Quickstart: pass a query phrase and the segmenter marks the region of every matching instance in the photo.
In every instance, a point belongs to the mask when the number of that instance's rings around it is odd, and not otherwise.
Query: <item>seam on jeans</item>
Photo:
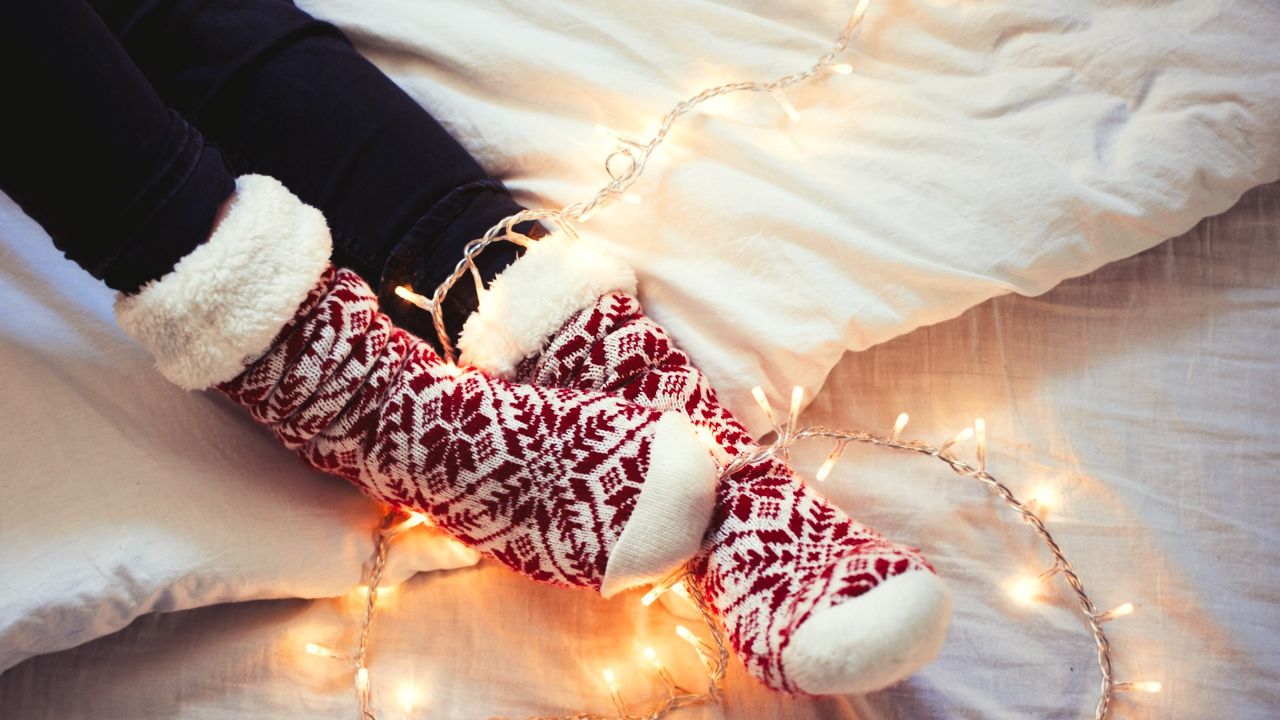
[[[365,244],[361,235],[349,232],[330,223],[330,230],[333,241],[335,259],[340,256],[346,260],[345,266],[357,272],[363,278],[372,285],[381,280],[381,269],[377,267],[373,251]]]
[[[412,274],[413,268],[421,262],[431,239],[438,237],[471,205],[477,195],[487,192],[506,195],[506,190],[497,180],[486,178],[458,186],[435,204],[431,209],[417,220],[391,250],[383,270],[380,287],[384,292],[391,291],[396,280]],[[415,288],[416,292],[427,294],[433,292],[434,288]]]
[[[178,118],[184,133],[181,146],[175,159],[165,167],[165,171],[148,185],[143,193],[150,193],[153,187],[159,184],[164,190],[153,204],[149,212],[139,220],[138,227],[144,226],[182,190],[191,178],[199,164],[204,148],[203,137],[192,126]]]
[[[138,234],[185,187],[198,167],[204,148],[202,136],[170,109],[171,123],[176,121],[182,135],[175,152],[166,161],[158,173],[153,174],[148,182],[135,196],[123,214],[126,221],[124,229],[130,239],[120,244],[110,256],[100,264],[105,276],[122,258],[126,259],[139,252]]]

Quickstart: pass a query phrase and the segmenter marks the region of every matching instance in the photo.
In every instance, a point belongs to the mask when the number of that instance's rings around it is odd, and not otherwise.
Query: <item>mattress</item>
[[[1021,495],[1057,496],[1044,512],[1050,528],[1100,607],[1134,602],[1136,613],[1108,624],[1119,680],[1159,680],[1164,692],[1117,695],[1115,716],[1138,719],[1272,718],[1280,707],[1280,549],[1277,526],[1280,417],[1275,401],[1280,365],[1280,183],[1251,190],[1225,215],[1205,220],[1185,235],[1034,297],[996,297],[957,318],[844,357],[803,418],[809,423],[887,431],[900,410],[912,415],[904,435],[937,443],[981,415],[989,426],[989,469]],[[686,718],[1091,718],[1098,680],[1091,638],[1059,583],[1031,607],[1014,602],[1005,591],[1010,578],[1044,569],[1050,562],[1031,534],[978,484],[955,476],[931,459],[853,447],[820,489],[862,521],[923,548],[956,593],[955,619],[940,659],[895,688],[863,697],[791,699],[767,692],[735,668],[729,676],[723,705],[686,711]],[[681,681],[692,685],[703,677],[696,659],[670,631],[679,620],[660,607],[642,608],[637,592],[606,601],[589,594],[536,585],[486,561],[474,567],[416,575],[387,596],[371,641],[375,704],[381,718],[475,718],[611,710],[599,669],[613,667],[628,701],[638,707],[659,691],[638,650],[652,644]],[[121,632],[70,650],[33,658],[0,676],[0,705],[5,717],[217,720],[246,717],[346,717],[355,713],[349,674],[339,664],[300,652],[309,640],[340,647],[355,642],[355,602],[348,598],[258,601],[143,616]],[[829,448],[799,447],[794,464],[811,476]],[[414,687],[416,710],[405,714],[398,697],[402,685]]]

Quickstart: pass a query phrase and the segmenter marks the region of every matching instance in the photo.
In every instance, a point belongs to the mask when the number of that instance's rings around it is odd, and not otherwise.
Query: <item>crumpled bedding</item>
[[[900,410],[912,413],[904,436],[938,443],[981,414],[989,424],[989,469],[1025,500],[1047,486],[1059,497],[1044,517],[1099,607],[1134,602],[1137,612],[1105,626],[1113,645],[1117,680],[1160,680],[1163,693],[1117,695],[1112,717],[1133,720],[1267,719],[1280,707],[1280,544],[1277,537],[1280,418],[1272,390],[1280,380],[1280,183],[1248,193],[1236,207],[1180,238],[1035,297],[997,297],[955,319],[843,358],[803,422],[887,431]],[[868,696],[791,700],[768,692],[733,665],[723,707],[682,712],[680,720],[855,720],[1081,720],[1092,717],[1098,682],[1092,640],[1059,581],[1037,606],[1019,606],[1005,592],[1009,579],[1048,568],[1049,560],[1028,529],[974,481],[957,478],[936,460],[853,446],[820,489],[871,526],[922,548],[955,592],[955,617],[940,659],[900,686]],[[380,718],[400,718],[399,687],[412,682],[418,690],[416,718],[556,717],[571,710],[611,711],[599,669],[612,667],[633,710],[660,696],[638,650],[650,643],[681,682],[691,685],[703,678],[696,657],[671,631],[680,620],[658,607],[642,608],[638,590],[612,600],[532,583],[491,562],[471,568],[422,574],[396,588],[382,605],[371,645],[375,708]],[[123,632],[66,652],[37,657],[0,676],[0,707],[23,719],[238,720],[242,718],[347,717],[355,713],[349,673],[341,664],[301,653],[302,643],[354,644],[359,606],[348,599],[238,603],[141,618]],[[811,477],[830,448],[819,443],[797,447],[794,464]]]
[[[876,0],[846,59],[855,69],[788,93],[802,120],[793,124],[769,97],[755,96],[719,100],[673,133],[635,189],[644,202],[603,210],[586,225],[587,233],[637,266],[647,307],[696,358],[733,408],[759,430],[764,425],[746,390],[760,383],[780,405],[794,384],[817,391],[842,355],[949,318],[1001,292],[1034,294],[1183,232],[1201,218],[1225,210],[1248,188],[1280,178],[1280,7],[1261,0],[1062,2],[1015,0],[980,3]],[[280,483],[316,483],[223,407],[164,388],[140,354],[109,327],[110,297],[46,249],[36,268],[10,262],[48,241],[8,205],[0,209],[5,287],[0,325],[10,363],[0,370],[28,401],[26,415],[10,402],[1,421],[9,442],[1,491],[27,498],[66,477],[91,487],[104,468],[66,450],[76,446],[116,460],[101,484],[187,480],[266,491],[257,512],[200,515],[206,529],[196,537],[180,520],[166,518],[159,534],[124,536],[122,565],[86,571],[99,589],[121,580],[130,588],[101,606],[61,593],[81,606],[57,648],[111,631],[146,609],[175,609],[231,599],[336,592],[359,560],[369,512],[348,489],[329,484],[344,511],[317,517],[318,496],[285,503],[292,486],[257,483],[264,473]],[[299,4],[349,31],[359,47],[429,109],[528,205],[557,205],[586,197],[606,179],[600,163],[613,145],[592,131],[601,123],[628,137],[643,137],[668,106],[710,84],[745,78],[768,78],[806,66],[827,48],[852,7],[844,2],[595,2],[564,0],[515,5],[498,0],[307,0]],[[1138,426],[1177,430],[1164,449],[1236,442],[1234,421],[1170,416],[1162,392],[1200,387],[1202,373],[1229,372],[1240,362],[1233,348],[1157,378],[1136,371],[1185,354],[1179,315],[1166,315],[1167,334],[1143,349],[1118,341],[1103,359],[1074,343],[1064,317],[1048,315],[1036,335],[994,321],[984,329],[1024,351],[1053,346],[1072,356],[1072,382],[1089,382],[1094,360],[1119,363],[1107,396],[1138,389],[1147,404],[1105,436],[1024,439],[1054,462],[1122,449],[1108,443],[1142,438]],[[910,386],[927,396],[947,384],[933,372],[949,352],[926,343],[890,371],[874,372],[877,393]],[[76,512],[22,517],[54,536],[89,543],[101,533],[92,495],[82,495]],[[231,556],[218,544],[219,517],[234,517],[263,529],[286,560],[275,570],[244,536]],[[40,570],[25,548],[58,549],[31,539],[4,517],[0,532],[11,552],[2,567]],[[1265,312],[1271,299],[1235,295],[1230,274],[1213,276],[1227,302],[1230,315]],[[1174,528],[1216,495],[1194,484],[1168,502]],[[1251,401],[1263,355],[1253,354],[1247,382],[1230,398],[1196,396],[1201,401]],[[421,567],[456,566],[469,558],[433,544]],[[1098,479],[1097,492],[1113,491],[1143,465],[1124,465]],[[155,546],[171,548],[178,563],[140,573]],[[333,566],[299,567],[319,536]],[[136,515],[129,498],[159,496],[127,483],[113,505]],[[1249,474],[1275,458],[1254,447],[1235,469]],[[943,394],[950,424],[975,398]],[[1268,257],[1242,254],[1240,273],[1257,272]],[[1046,423],[1057,417],[1034,404],[1015,409]],[[1132,309],[1119,288],[1105,310]],[[1161,296],[1181,313],[1186,296],[1170,291]],[[222,429],[188,444],[180,440],[215,424]],[[23,584],[8,595],[36,609]],[[1028,383],[1051,368],[1034,364],[1024,368]],[[1111,533],[1110,516],[1094,518],[1099,534]],[[960,365],[957,378],[978,373],[977,365]],[[82,425],[94,431],[75,435],[61,430]]]
[[[814,392],[845,351],[864,349],[1009,291],[1031,295],[1189,230],[1202,217],[1223,212],[1252,187],[1280,177],[1280,6],[1266,0],[1169,2],[874,0],[846,57],[853,74],[828,76],[787,93],[802,119],[793,123],[767,95],[749,94],[715,100],[670,135],[635,188],[641,205],[618,204],[593,216],[584,229],[637,267],[646,306],[686,347],[730,405],[758,431],[765,426],[747,391],[759,383],[781,404],[796,384]],[[592,132],[599,123],[628,138],[646,140],[668,107],[704,88],[729,81],[767,79],[807,67],[833,43],[855,3],[796,0],[656,0],[649,2],[565,0],[516,5],[500,0],[304,0],[300,5],[351,33],[360,48],[436,116],[527,205],[556,206],[587,198],[607,180],[602,162],[615,143]]]

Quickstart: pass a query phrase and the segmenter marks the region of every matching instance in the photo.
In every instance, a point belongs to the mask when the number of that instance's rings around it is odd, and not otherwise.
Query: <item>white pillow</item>
[[[379,507],[342,480],[312,472],[230,403],[213,394],[185,393],[161,379],[145,352],[117,330],[111,311],[112,293],[57,252],[45,234],[4,196],[0,196],[0,376],[3,380],[3,409],[0,415],[0,572],[0,671],[34,655],[67,648],[120,629],[144,612],[177,610],[239,599],[338,596],[358,585],[380,515]],[[388,582],[397,583],[417,571],[470,565],[478,559],[473,552],[436,533],[413,531],[398,539],[387,570]]]
[[[1201,0],[1194,2],[1047,0],[874,0],[848,55],[852,75],[833,75],[787,92],[802,119],[794,124],[765,93],[717,99],[674,130],[634,189],[644,202],[601,210],[585,228],[632,263],[640,274],[642,299],[705,370],[731,406],[762,427],[747,389],[759,382],[780,402],[797,383],[815,391],[842,354],[957,315],[989,297],[1011,291],[1032,295],[1185,231],[1202,217],[1223,212],[1249,187],[1280,178],[1280,6],[1266,0]],[[300,4],[351,32],[360,47],[445,123],[490,171],[507,176],[521,201],[549,208],[584,199],[607,181],[601,162],[613,145],[592,131],[596,123],[645,141],[669,106],[707,86],[744,79],[769,79],[810,66],[833,42],[855,3],[843,0],[649,0],[555,0],[515,6],[505,0],[306,0]]]

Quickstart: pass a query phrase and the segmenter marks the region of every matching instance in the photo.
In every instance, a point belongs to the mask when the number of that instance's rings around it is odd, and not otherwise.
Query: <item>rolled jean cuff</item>
[[[392,250],[384,267],[379,287],[380,300],[384,311],[401,327],[434,344],[437,340],[431,314],[396,296],[395,288],[405,284],[415,292],[429,297],[444,280],[451,275],[464,254],[464,246],[472,240],[481,237],[494,225],[523,209],[496,179],[483,179],[459,186],[439,201],[428,213],[421,217]],[[474,283],[465,277],[454,286],[445,299],[443,311],[446,330],[454,344],[466,319],[477,307],[478,299]],[[514,243],[500,242],[491,245],[475,258],[475,264],[483,281],[488,283],[521,255],[524,249]],[[531,222],[517,225],[515,229],[535,237],[542,235],[541,225]]]

